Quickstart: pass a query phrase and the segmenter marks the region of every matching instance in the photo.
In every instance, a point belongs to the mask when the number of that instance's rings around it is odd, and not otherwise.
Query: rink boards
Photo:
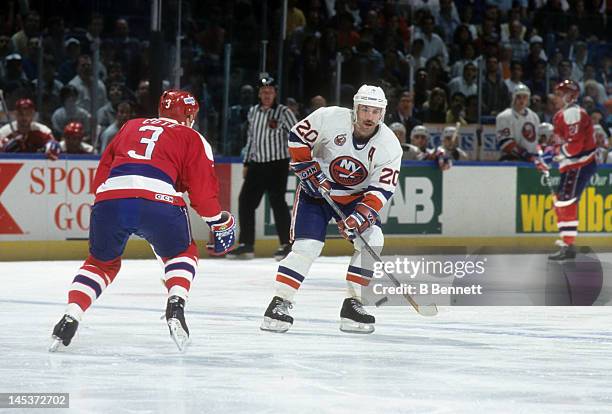
[[[398,249],[410,246],[494,246],[511,250],[516,247],[548,247],[556,237],[556,223],[549,191],[532,165],[520,163],[457,162],[450,170],[443,173],[431,162],[404,162],[396,193],[381,214],[387,247]],[[51,162],[39,155],[19,155],[1,154],[0,159],[0,260],[72,258],[79,258],[86,254],[90,210],[93,197],[91,186],[98,160],[96,156],[71,156]],[[580,228],[579,243],[601,247],[612,246],[612,192],[611,188],[612,166],[601,166],[584,195],[579,207]],[[242,182],[242,165],[238,159],[220,159],[215,163],[220,183],[220,199],[222,206],[236,214],[238,210],[237,200]],[[256,222],[257,254],[268,254],[277,244],[274,222],[268,203],[265,198],[258,209]],[[151,257],[150,248],[140,240],[132,240],[125,257]],[[196,240],[206,240],[209,232],[203,221],[192,212],[192,223]],[[335,238],[326,245],[326,254],[347,254],[351,246]],[[288,205],[292,205],[297,182],[295,176],[290,176],[286,198]],[[338,235],[335,225],[331,222],[328,233],[332,239]]]

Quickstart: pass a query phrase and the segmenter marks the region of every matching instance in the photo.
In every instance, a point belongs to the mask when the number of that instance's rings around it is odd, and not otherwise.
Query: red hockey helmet
[[[566,106],[574,102],[578,99],[580,93],[580,89],[578,85],[572,80],[566,79],[556,85],[554,89],[555,94],[561,98]]]
[[[187,125],[187,118],[192,116],[194,119],[199,110],[199,104],[193,95],[188,92],[179,90],[167,90],[162,95],[160,99],[158,108],[159,116],[173,119],[180,123],[191,127],[193,122]]]
[[[15,109],[18,110],[25,110],[30,109],[34,110],[35,106],[32,100],[28,98],[22,98],[18,100],[17,100],[15,104]]]
[[[79,122],[69,122],[64,128],[63,135],[66,137],[82,138],[85,134],[83,125]]]

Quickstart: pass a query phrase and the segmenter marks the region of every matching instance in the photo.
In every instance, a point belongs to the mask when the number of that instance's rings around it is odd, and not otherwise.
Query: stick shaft
[[[346,216],[340,209],[331,197],[328,191],[321,189],[320,188],[320,192],[326,201],[331,207],[338,216],[344,221],[346,220]],[[365,248],[371,256],[375,261],[382,262],[382,260],[380,257],[367,242],[363,236],[359,232],[355,232]],[[419,304],[413,299],[411,295],[406,293],[402,295],[413,307],[419,313]],[[394,275],[390,274],[382,268],[384,273],[393,283],[397,287],[401,286],[401,284]]]

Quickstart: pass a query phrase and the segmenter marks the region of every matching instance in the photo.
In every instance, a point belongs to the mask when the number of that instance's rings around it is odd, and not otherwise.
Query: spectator
[[[421,125],[423,122],[414,116],[414,92],[404,91],[400,94],[395,111],[388,113],[386,122],[387,124],[398,123],[402,124],[405,128],[406,134],[409,134],[416,125]]]
[[[121,84],[117,83],[114,83],[109,86],[108,95],[109,101],[103,106],[98,110],[97,117],[97,121],[103,131],[106,128],[115,121],[118,106],[121,101],[125,99],[123,95],[123,88]]]
[[[428,100],[423,106],[423,121],[427,123],[442,123],[446,122],[447,102],[446,92],[442,88],[436,87],[432,91]]]
[[[325,98],[324,97],[320,95],[315,95],[317,96],[312,97],[310,101],[310,106],[307,110],[307,115],[322,107],[326,107],[327,106],[327,102]]]
[[[92,44],[96,38],[100,38],[102,34],[104,27],[104,16],[95,12],[91,17],[87,29],[88,29],[82,38],[82,48],[85,53],[89,53],[93,52]]]
[[[548,59],[546,54],[543,49],[543,39],[539,36],[535,35],[530,38],[529,45],[529,52],[525,59],[522,63],[523,63],[524,75],[525,78],[530,78],[532,77],[537,64],[541,61],[547,62]]]
[[[138,83],[138,87],[136,91],[136,104],[134,112],[136,118],[147,118],[154,117],[156,113],[156,110],[153,106],[150,97],[150,83],[148,79],[143,79]],[[194,95],[199,95],[194,92]]]
[[[519,20],[515,20],[510,23],[509,29],[510,33],[507,43],[512,49],[512,60],[519,61],[523,61],[527,57],[529,50],[529,45],[523,38],[523,26]]]
[[[453,40],[456,29],[459,27],[460,23],[459,17],[452,0],[440,0],[439,7],[439,11],[437,15],[437,26],[442,30],[442,38],[446,44],[450,44]],[[469,30],[465,27],[468,32],[469,35]]]
[[[240,88],[240,99],[238,104],[231,106],[229,110],[228,135],[232,154],[239,153],[240,149],[243,148],[246,142],[247,115],[254,102],[254,89],[251,85],[245,84]]]
[[[478,95],[471,95],[466,98],[466,102],[465,119],[468,124],[476,124],[480,123],[478,116]]]
[[[60,144],[61,152],[69,154],[94,154],[94,147],[88,144],[83,142],[83,138],[85,135],[85,131],[82,124],[78,122],[70,122],[65,126]]]
[[[73,37],[69,37],[64,43],[66,57],[63,63],[59,66],[58,71],[58,79],[64,84],[66,84],[72,80],[77,74],[77,67],[78,59],[81,54],[81,46],[79,40]]]
[[[115,121],[106,128],[101,134],[98,141],[97,145],[99,148],[99,153],[102,154],[106,148],[125,123],[129,120],[133,118],[133,111],[132,104],[128,101],[124,101],[118,104],[117,111]]]
[[[427,60],[423,55],[423,50],[425,44],[423,38],[417,38],[413,40],[411,47],[411,52],[409,56],[407,56],[407,60],[411,63],[411,67],[416,71],[420,69],[425,67]]]
[[[612,163],[612,154],[610,151],[610,147],[608,138],[606,132],[600,124],[594,124],[593,132],[595,140],[597,145],[596,154],[597,163],[600,164],[608,163]]]
[[[23,29],[14,34],[11,39],[11,47],[14,52],[24,55],[28,46],[29,40],[33,37],[38,36],[40,29],[40,18],[39,14],[35,11],[30,11],[25,17]]]
[[[498,72],[498,59],[494,56],[490,56],[486,59],[485,74],[482,86],[482,114],[487,116],[492,115],[496,115],[507,107],[509,102],[509,94],[507,88]]]
[[[464,66],[468,63],[473,63],[477,68],[478,66],[475,59],[476,57],[476,52],[474,44],[469,43],[464,46],[462,50],[462,55],[461,59],[456,61],[452,66],[451,71],[451,76],[454,78],[460,76],[464,73],[463,70]]]
[[[245,151],[243,175],[244,180],[239,197],[239,215],[240,233],[239,246],[228,254],[228,258],[237,258],[246,259],[254,257],[255,227],[255,210],[260,203],[264,193],[268,193],[270,203],[273,210],[277,233],[281,245],[274,255],[276,259],[281,260],[290,252],[289,235],[290,215],[285,199],[289,167],[288,138],[290,130],[297,121],[294,115],[285,105],[275,104],[277,93],[273,78],[266,74],[261,74],[259,86],[259,104],[252,107],[248,115],[248,139]]]
[[[541,96],[537,94],[533,94],[531,97],[530,109],[535,113],[537,114],[539,119],[543,119],[544,107],[543,101]]]
[[[10,38],[4,34],[0,33],[0,82],[6,75],[6,62],[5,58],[11,53],[10,46]]]
[[[33,121],[35,113],[35,106],[31,99],[24,98],[17,101],[15,105],[15,120],[0,128],[0,150],[7,152],[16,152],[23,153],[44,152],[47,157],[52,160],[56,160],[59,155],[59,145],[53,137],[50,129],[46,126],[40,123]]]
[[[478,86],[476,82],[477,76],[477,69],[476,65],[472,62],[467,62],[463,68],[463,76],[454,78],[448,83],[448,88],[451,95],[457,92],[459,92],[465,96],[473,95],[478,93]]]
[[[43,58],[42,75],[41,79],[42,97],[42,106],[39,112],[39,119],[43,124],[52,125],[51,115],[61,104],[60,94],[63,84],[55,78],[56,73],[55,69],[56,69],[55,61],[52,55],[45,55]],[[39,79],[34,79],[32,82],[33,91],[37,89],[39,85],[38,83]]]
[[[53,131],[56,136],[61,136],[65,126],[70,122],[78,122],[82,124],[87,132],[90,130],[90,119],[91,117],[88,111],[76,105],[78,97],[78,91],[74,86],[69,84],[64,86],[60,91],[60,98],[62,106],[54,111],[51,117]]]
[[[5,58],[6,66],[6,76],[2,79],[0,79],[0,89],[2,89],[5,95],[5,98],[9,107],[14,106],[15,103],[19,98],[32,96],[33,92],[30,82],[23,70],[22,65],[22,56],[18,53],[12,53]]]
[[[510,78],[506,79],[504,82],[509,93],[513,95],[514,91],[519,84],[523,84],[523,68],[522,64],[518,61],[512,61],[510,66],[511,72]]]
[[[552,123],[552,120],[554,116],[557,111],[554,104],[556,98],[554,94],[547,94],[546,97],[543,115],[540,119],[543,122]]]
[[[92,72],[92,64],[91,57],[87,55],[82,55],[78,58],[77,69],[77,75],[68,83],[77,89],[78,93],[77,105],[84,109],[96,111],[107,103],[107,92],[104,83],[99,79],[94,79]],[[96,88],[96,103],[92,102],[92,88]]]
[[[533,93],[541,96],[545,96],[547,88],[546,81],[546,71],[547,63],[543,60],[539,59],[532,68],[531,76],[525,83],[530,89]]]
[[[443,67],[447,67],[449,58],[448,51],[443,41],[437,33],[433,33],[434,25],[434,20],[431,15],[427,15],[422,18],[421,31],[423,32],[416,36],[423,39],[424,45],[422,56],[427,60],[433,57],[437,57],[440,61]]]
[[[467,122],[464,117],[465,115],[465,108],[466,100],[465,95],[460,92],[454,92],[451,97],[451,102],[449,106],[449,109],[446,114],[446,118],[445,123],[455,125],[458,121],[461,125],[466,126]]]
[[[402,160],[428,160],[433,159],[433,149],[428,148],[430,135],[426,127],[419,125],[420,126],[415,126],[410,134],[410,144],[406,144],[402,145],[403,151]]]
[[[43,44],[43,49],[45,54],[53,56],[56,62],[62,62],[65,57],[64,39],[66,34],[64,19],[60,16],[53,16],[49,18],[47,25],[47,31],[44,37]]]

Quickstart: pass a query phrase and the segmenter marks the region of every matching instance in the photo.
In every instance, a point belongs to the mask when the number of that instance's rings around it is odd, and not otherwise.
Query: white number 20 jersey
[[[398,182],[402,153],[401,145],[393,132],[384,124],[379,125],[376,133],[364,144],[358,145],[353,136],[352,110],[335,106],[318,109],[293,127],[289,139],[289,151],[294,162],[314,160],[320,164],[322,170],[332,182],[332,199],[341,204],[347,204],[363,195],[363,202],[379,212],[392,195]]]

